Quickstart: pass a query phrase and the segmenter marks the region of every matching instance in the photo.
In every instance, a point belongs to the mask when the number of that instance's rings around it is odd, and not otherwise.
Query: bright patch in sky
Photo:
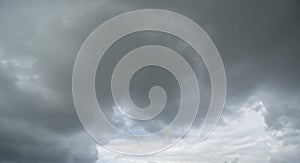
[[[224,123],[219,125],[208,139],[202,142],[199,141],[199,130],[194,129],[189,132],[187,136],[178,143],[169,149],[158,154],[145,157],[128,157],[114,154],[100,146],[98,146],[99,158],[98,162],[133,162],[131,163],[150,162],[165,163],[169,161],[172,162],[185,162],[188,160],[191,162],[234,162],[234,161],[250,163],[255,162],[270,162],[272,155],[278,151],[278,145],[280,145],[280,141],[270,135],[272,132],[267,131],[264,116],[266,109],[262,101],[252,98],[241,108],[236,119],[227,117],[223,117]],[[125,140],[116,139],[110,141],[118,141],[117,144],[126,146],[131,145]],[[149,142],[149,146],[162,142],[156,141],[152,142]],[[121,118],[124,116],[119,116],[117,117]]]

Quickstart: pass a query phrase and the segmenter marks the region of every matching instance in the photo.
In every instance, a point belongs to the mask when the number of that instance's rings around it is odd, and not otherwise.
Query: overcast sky
[[[37,163],[52,162],[71,163],[75,162],[82,163],[151,162],[216,162],[225,163],[248,162],[297,163],[300,159],[300,65],[300,2],[296,0],[205,0],[108,0],[92,1],[66,0],[60,1],[30,0],[26,1],[8,0],[0,0],[0,163],[19,162]],[[158,154],[145,157],[131,157],[115,154],[98,145],[85,131],[76,114],[72,98],[72,70],[77,53],[84,40],[94,29],[106,20],[124,12],[146,8],[168,9],[186,16],[198,23],[209,35],[218,49],[223,60],[227,75],[228,87],[227,99],[222,117],[217,127],[211,136],[203,142],[198,141],[198,127],[194,127],[183,140],[170,149]],[[114,46],[121,45],[122,48],[112,48],[107,54],[118,54],[128,47],[135,48],[134,39],[142,45],[155,41],[159,44],[172,47],[187,55],[192,55],[193,51],[181,41],[165,34],[152,32],[132,34],[117,42]],[[119,128],[132,132],[148,133],[163,128],[174,116],[170,110],[154,121],[149,124],[138,124],[119,113],[115,107],[111,106],[105,111],[111,121]],[[209,89],[209,80],[202,62],[194,64],[202,69],[198,78],[202,82],[204,91]],[[172,97],[168,104],[171,110],[178,97],[173,87],[177,88],[174,82],[166,85],[166,90]],[[136,89],[151,85],[151,81],[145,82],[138,74],[135,81]],[[148,104],[143,95],[140,100],[138,90],[133,95],[136,103],[142,106]],[[116,143],[120,146],[128,146],[126,139],[116,142],[109,137],[106,143]],[[166,80],[173,77],[158,69],[159,78]],[[102,84],[100,76],[97,95],[102,96],[101,88]],[[156,139],[148,145],[159,143],[160,139]],[[210,95],[204,93],[204,99]],[[198,115],[199,123],[202,117]],[[97,71],[98,77],[102,73]]]

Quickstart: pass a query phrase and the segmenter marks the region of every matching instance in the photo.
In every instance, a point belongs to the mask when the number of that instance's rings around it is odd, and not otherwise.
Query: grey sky
[[[203,1],[193,0],[180,1],[168,0],[161,1],[135,0],[69,1],[34,1],[0,0],[0,156],[0,162],[76,162],[85,163],[98,161],[103,162],[143,162],[175,161],[172,159],[196,161],[213,162],[215,158],[220,162],[236,162],[257,159],[261,162],[269,161],[295,163],[299,161],[300,145],[299,141],[300,125],[299,91],[300,32],[300,3],[295,0],[277,0],[271,1],[263,0],[228,0],[224,1],[210,0]],[[128,158],[107,153],[104,149],[99,149],[94,141],[88,136],[77,117],[73,103],[71,88],[72,70],[76,55],[85,38],[99,25],[110,18],[124,12],[144,8],[154,8],[171,10],[186,16],[198,23],[210,36],[219,50],[226,69],[228,84],[228,94],[223,116],[215,134],[207,142],[211,155],[204,155],[201,148],[189,148],[194,138],[193,133],[171,151],[148,158]],[[159,44],[170,45],[176,43],[175,48],[185,47],[184,54],[192,54],[191,50],[169,36],[160,36],[156,33],[131,35],[125,38],[125,48],[129,39],[148,37],[139,44],[146,43],[149,36],[152,40],[163,39]],[[147,131],[158,130],[174,116],[167,112],[158,120],[159,124],[152,128],[152,123],[147,127]],[[264,148],[266,144],[279,144],[269,153],[265,150],[258,151],[266,155],[256,155],[255,150]],[[226,139],[228,148],[217,155],[211,154],[218,150],[211,146],[220,146]],[[246,123],[248,131],[239,130],[239,124],[234,120],[248,121],[247,117],[254,120]],[[203,70],[203,82],[203,89],[205,93],[209,88],[206,70]],[[262,141],[251,146],[241,138],[249,138],[249,142],[262,137]],[[107,115],[112,115],[111,119],[117,118],[112,109]],[[263,124],[252,129],[250,124]],[[158,72],[168,80],[166,72]],[[138,75],[135,82],[142,81]],[[137,92],[145,92],[145,90],[133,90]],[[201,63],[194,64],[204,68]],[[217,134],[224,134],[225,139]],[[111,49],[113,53],[119,51]],[[241,148],[244,144],[248,148]],[[137,87],[142,89],[143,84]],[[174,99],[179,98],[174,94]]]

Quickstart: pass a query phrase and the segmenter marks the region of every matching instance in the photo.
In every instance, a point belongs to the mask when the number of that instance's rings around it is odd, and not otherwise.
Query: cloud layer
[[[300,147],[299,141],[300,125],[299,117],[300,113],[299,102],[300,95],[299,84],[300,24],[300,3],[292,0],[282,1],[276,0],[271,2],[258,0],[250,1],[229,0],[225,1],[208,0],[204,1],[192,0],[175,2],[170,0],[160,1],[134,0],[110,1],[106,0],[96,1],[70,1],[66,0],[57,2],[51,1],[5,1],[0,1],[0,139],[0,162],[78,162],[82,163],[97,162],[205,162],[280,162],[296,163],[299,159]],[[114,16],[127,11],[144,8],[155,8],[171,10],[187,16],[203,27],[215,43],[223,59],[227,74],[228,84],[228,96],[225,109],[220,123],[213,134],[205,142],[199,142],[197,138],[198,127],[193,128],[189,134],[180,142],[170,149],[157,155],[146,157],[129,157],[111,153],[95,143],[88,135],[80,123],[73,105],[71,89],[72,70],[77,52],[88,34],[104,21]],[[112,110],[110,114],[117,125],[133,132],[141,132],[146,133],[157,128],[140,128],[132,129],[135,124]],[[120,146],[128,145],[125,138],[111,138],[107,143],[114,143],[117,139]],[[204,90],[208,89],[209,80],[203,79]],[[176,43],[177,48],[186,47],[178,42],[169,42],[169,44]],[[193,52],[187,48],[182,48],[184,53],[189,54]],[[157,127],[169,121],[159,121]],[[163,143],[158,139],[148,143]],[[170,37],[165,36],[165,42]]]

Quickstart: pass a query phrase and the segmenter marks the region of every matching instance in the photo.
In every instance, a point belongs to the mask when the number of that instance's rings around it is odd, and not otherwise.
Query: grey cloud
[[[1,145],[0,149],[1,153],[0,157],[1,162],[93,162],[97,160],[97,152],[94,147],[93,141],[87,137],[86,133],[78,133],[71,136],[63,136],[56,134],[51,131],[45,129],[36,125],[29,124],[22,120],[5,118],[1,118],[0,122],[1,122],[0,128],[1,133],[0,139]]]
[[[90,32],[94,28],[108,16],[121,11],[117,6],[111,6],[108,1],[91,1],[87,3],[82,1],[70,2],[72,1],[49,2],[45,1],[29,1],[25,2],[15,1],[1,1],[0,9],[0,49],[1,57],[0,80],[1,84],[0,107],[0,162],[79,162],[84,163],[97,161],[97,154],[96,143],[85,132],[78,119],[73,104],[71,90],[71,81],[72,69],[75,58],[80,45]],[[23,63],[25,59],[32,59],[37,61],[29,66]]]
[[[298,131],[300,126],[299,115],[299,103],[295,102],[300,97],[299,86],[300,23],[299,2],[291,0],[283,1],[269,1],[265,0],[243,1],[238,0],[218,1],[214,0],[204,1],[191,0],[174,2],[173,0],[159,1],[134,0],[130,1],[104,1],[50,1],[0,1],[0,56],[2,61],[8,59],[21,59],[28,58],[37,60],[30,68],[17,68],[13,66],[6,68],[1,65],[0,76],[0,162],[96,162],[95,143],[87,136],[82,136],[84,131],[76,115],[73,104],[71,90],[71,78],[73,65],[78,50],[82,43],[91,31],[104,21],[120,13],[134,9],[151,8],[157,8],[175,11],[187,16],[201,25],[209,34],[219,50],[224,62],[227,74],[228,84],[228,96],[224,116],[235,118],[241,105],[252,96],[259,98],[265,103],[267,111],[265,117],[268,129],[281,131],[285,134],[277,137],[289,145],[296,145],[295,149],[290,150],[283,147],[276,159],[280,161],[295,162],[299,159],[296,155],[299,150]],[[20,80],[16,74],[38,75],[39,79],[26,79],[26,89],[20,88],[17,84]]]
[[[161,4],[162,8],[174,10],[186,15],[197,22],[206,30],[213,40],[220,52],[224,62],[227,74],[228,86],[228,96],[224,116],[238,117],[239,115],[233,116],[239,112],[239,108],[252,96],[262,99],[266,106],[267,112],[265,116],[268,129],[275,129],[284,132],[288,132],[281,139],[285,142],[299,147],[298,141],[288,141],[293,138],[288,135],[298,135],[299,125],[299,104],[293,101],[300,98],[299,85],[299,59],[300,49],[299,45],[300,39],[300,23],[299,2],[295,1],[238,1],[232,0],[230,1],[186,1],[172,5],[166,5],[169,1]],[[148,5],[148,3],[139,2],[139,7],[143,7]],[[281,157],[288,161],[290,157],[297,157],[289,155]],[[158,7],[160,5],[153,2],[152,6]]]

